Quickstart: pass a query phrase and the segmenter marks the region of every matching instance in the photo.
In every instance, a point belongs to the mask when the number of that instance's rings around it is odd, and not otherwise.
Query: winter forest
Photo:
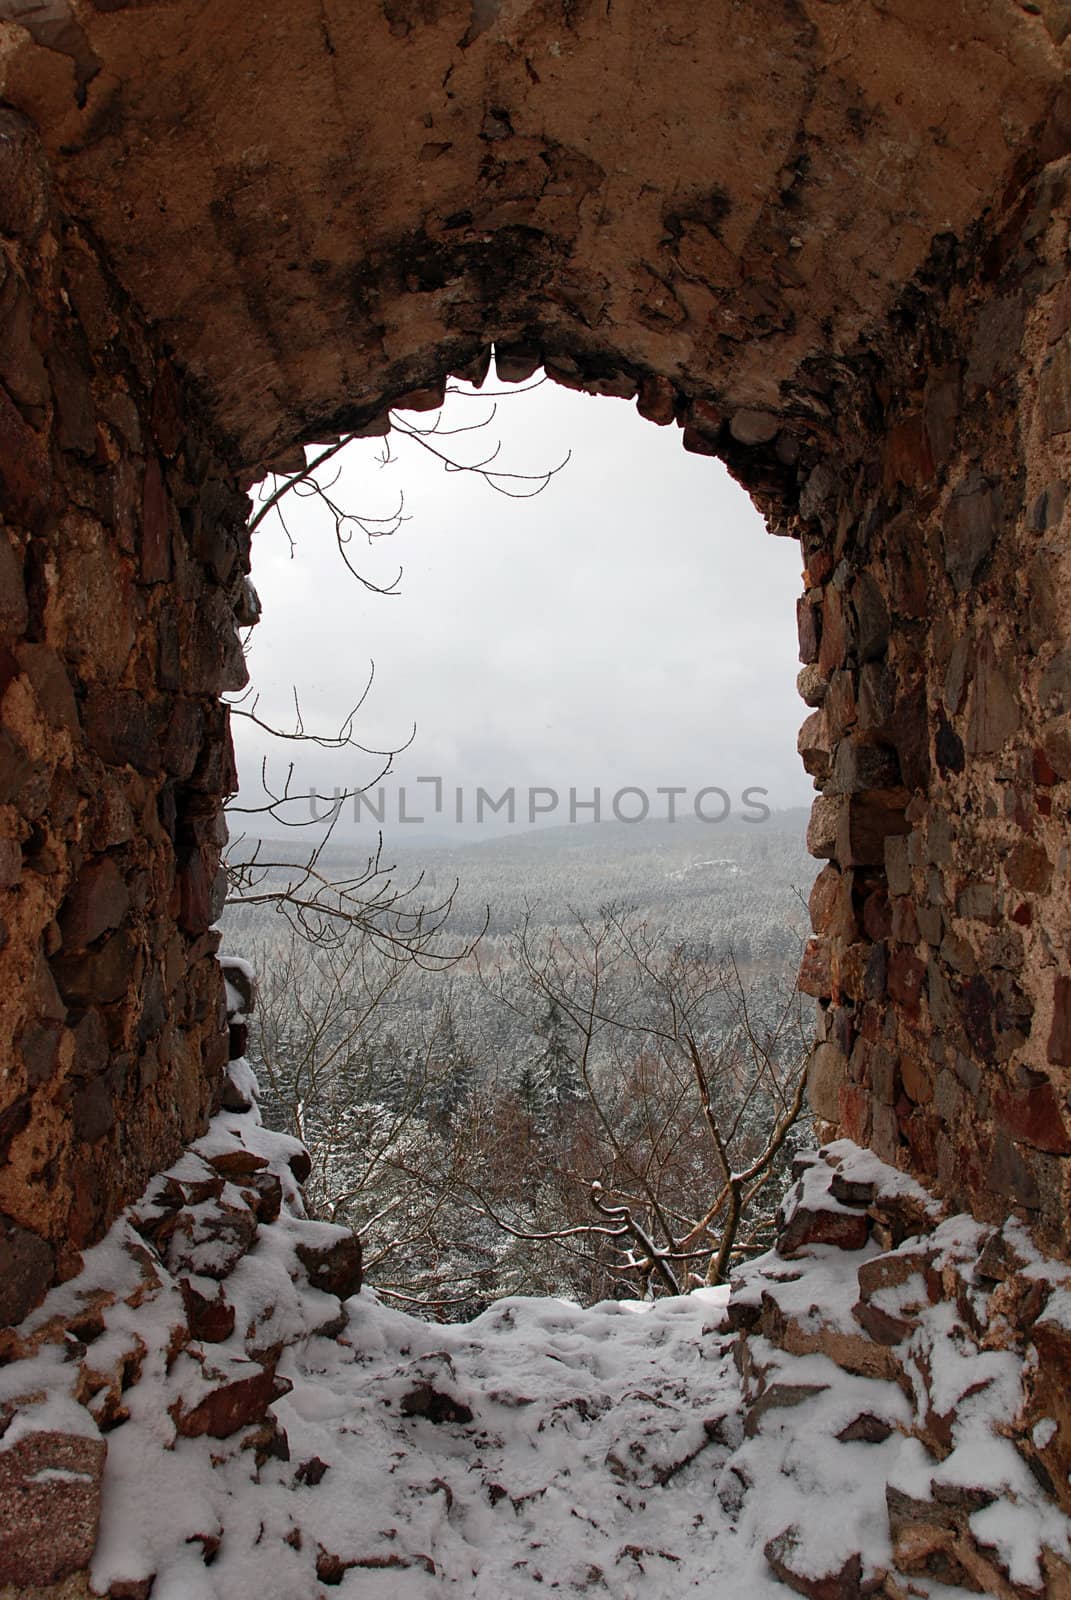
[[[732,1266],[766,1249],[793,1152],[808,1137],[800,1095],[809,1003],[794,992],[813,866],[803,847],[803,812],[776,813],[764,823],[602,825],[550,828],[483,842],[382,850],[369,894],[366,854],[340,848],[318,860],[317,873],[330,884],[363,884],[361,905],[379,904],[377,920],[329,918],[296,849],[293,870],[274,865],[223,915],[224,947],[247,957],[260,978],[249,1048],[269,1125],[305,1140],[314,1164],[305,1192],[312,1213],[351,1226],[362,1239],[367,1279],[387,1302],[441,1320],[467,1320],[506,1294],[552,1294],[589,1304],[607,1298],[647,1298],[725,1281]]]

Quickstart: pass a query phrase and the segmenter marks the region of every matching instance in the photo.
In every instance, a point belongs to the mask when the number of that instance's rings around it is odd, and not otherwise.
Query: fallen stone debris
[[[793,1592],[818,1600],[994,1595],[1006,1600],[1071,1597],[1071,1396],[1059,1379],[1071,1353],[1071,1269],[1044,1258],[1017,1219],[996,1227],[947,1213],[917,1183],[845,1140],[798,1159],[775,1250],[738,1270],[733,1285],[648,1304],[612,1301],[589,1309],[551,1298],[502,1300],[469,1325],[437,1326],[383,1306],[361,1282],[360,1245],[345,1229],[307,1219],[298,1180],[308,1158],[297,1142],[261,1126],[252,1071],[232,1062],[227,1110],[84,1257],[83,1269],[0,1341],[0,1599],[324,1600],[335,1591],[363,1597],[584,1593],[649,1600],[722,1584],[722,1592],[759,1599]]]

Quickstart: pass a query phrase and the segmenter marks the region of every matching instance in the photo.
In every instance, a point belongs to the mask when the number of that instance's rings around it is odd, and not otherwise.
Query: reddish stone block
[[[221,1200],[208,1203],[202,1208],[180,1210],[157,1235],[156,1242],[172,1272],[211,1277],[219,1282],[227,1277],[252,1246],[258,1231],[257,1221],[251,1210],[243,1205],[231,1205]]]
[[[1055,979],[1053,1015],[1047,1053],[1049,1062],[1071,1068],[1071,977],[1062,974]]]
[[[226,891],[225,873],[220,882],[219,847],[207,845],[198,850],[186,853],[178,874],[180,901],[178,918],[180,927],[190,934],[200,934],[216,922],[223,908]]]
[[[838,856],[838,839],[844,806],[841,797],[823,794],[818,796],[813,804],[806,837],[807,848],[810,854],[820,859],[830,859]]]
[[[96,1543],[106,1448],[104,1439],[45,1431],[24,1435],[14,1445],[0,1449],[0,1586],[10,1584],[21,1594],[28,1587],[49,1586],[88,1566]]]
[[[845,602],[839,592],[828,585],[824,591],[821,612],[818,663],[821,671],[828,677],[845,664],[848,641]]]
[[[43,155],[39,138],[31,124],[16,111],[5,108],[0,113],[0,232],[14,238],[35,239],[45,219],[50,195],[50,181],[48,165]]]
[[[806,771],[821,782],[825,781],[829,774],[831,761],[831,742],[825,709],[817,709],[805,720],[798,735],[797,749]]]
[[[72,951],[85,948],[105,933],[120,927],[130,908],[131,897],[129,888],[118,866],[111,857],[102,857],[85,867],[75,880],[59,913],[59,922],[65,950]]]
[[[988,483],[976,469],[956,489],[949,503],[944,522],[944,551],[946,568],[958,593],[965,593],[970,587],[996,540],[1002,517],[1002,503],[999,487]]]
[[[83,331],[79,327],[74,333],[62,331],[47,351],[47,363],[53,387],[55,437],[62,450],[88,458],[96,456],[98,440],[95,409],[90,384],[92,367]]]
[[[851,1251],[864,1248],[869,1235],[870,1220],[866,1213],[838,1208],[821,1209],[798,1206],[779,1233],[776,1248],[780,1256],[791,1257],[811,1244],[824,1244]]]
[[[804,580],[808,588],[822,587],[831,576],[834,569],[834,559],[831,551],[825,548],[817,548],[806,552],[806,563]]]
[[[279,1177],[269,1172],[257,1172],[241,1184],[242,1197],[251,1208],[260,1223],[269,1224],[275,1221],[281,1212],[282,1202],[282,1185]]]
[[[887,977],[887,987],[889,995],[909,1016],[916,1016],[926,972],[925,964],[908,948],[902,947],[893,951],[888,960]]]
[[[27,604],[23,573],[23,556],[13,548],[6,535],[0,531],[0,632],[8,634],[21,635],[26,629],[28,618]]]
[[[207,1159],[216,1172],[228,1179],[241,1179],[263,1170],[269,1165],[267,1159],[243,1148],[234,1148]]]
[[[1013,1140],[1053,1154],[1071,1155],[1071,1137],[1065,1123],[1060,1097],[1050,1082],[1043,1080],[1038,1082],[1002,1085],[994,1095],[994,1107],[997,1119]]]
[[[827,934],[832,937],[850,942],[856,937],[858,929],[852,902],[852,885],[850,875],[842,874],[835,866],[827,865],[819,874],[812,888],[809,899],[809,908],[813,931],[817,934]]]
[[[1015,846],[1006,859],[1005,870],[1009,882],[1017,889],[1024,893],[1047,893],[1051,882],[1052,865],[1044,849],[1032,839],[1023,839]]]
[[[305,1268],[312,1287],[345,1299],[359,1292],[362,1281],[362,1256],[360,1242],[355,1234],[347,1232],[322,1245],[299,1243],[295,1252]]]
[[[929,1104],[933,1098],[933,1082],[931,1065],[914,1052],[905,1052],[900,1059],[900,1077],[904,1092],[915,1105]]]
[[[495,344],[494,358],[497,378],[502,383],[524,383],[541,368],[543,361],[543,352],[539,347],[531,344],[518,343],[514,344]]]
[[[719,457],[717,442],[691,425],[684,427],[681,440],[683,449],[687,452],[709,457]]]
[[[166,582],[171,574],[171,538],[168,497],[158,458],[152,454],[146,462],[143,489],[140,551],[141,559],[141,580],[146,583]]]
[[[0,389],[0,507],[6,519],[16,524],[24,522],[35,529],[47,512],[51,494],[52,475],[50,462],[43,441],[24,421],[5,389]]]
[[[839,1120],[845,1137],[853,1140],[860,1145],[865,1145],[868,1141],[870,1126],[870,1101],[868,1093],[862,1086],[845,1084],[840,1091],[840,1111]]]
[[[434,383],[411,391],[398,397],[393,403],[392,409],[403,411],[426,412],[439,409],[443,405],[445,396],[445,380],[439,380]]]
[[[801,963],[797,980],[797,987],[801,992],[817,998],[829,998],[832,994],[832,981],[829,943],[825,938],[812,937],[807,943]]]
[[[108,764],[118,766],[128,765],[145,774],[156,774],[160,765],[160,750],[151,710],[141,693],[131,690],[113,690],[94,684],[87,694],[84,712],[84,724],[87,740],[93,750]]]
[[[306,1183],[312,1171],[312,1162],[309,1153],[304,1148],[294,1152],[288,1159],[288,1165],[295,1180],[299,1185]]]
[[[875,942],[883,941],[892,935],[892,913],[887,892],[883,889],[876,889],[869,894],[863,905],[863,927],[869,938]]]
[[[180,1285],[185,1313],[190,1332],[194,1339],[209,1343],[220,1343],[230,1337],[235,1325],[235,1310],[226,1300],[221,1289],[212,1297],[205,1296],[187,1279],[181,1279]]]
[[[43,713],[53,727],[77,733],[80,726],[77,706],[71,681],[64,663],[56,652],[44,644],[27,642],[17,647],[16,656],[19,668],[28,678]]]
[[[670,381],[660,376],[648,376],[641,381],[636,404],[639,415],[659,426],[666,426],[675,420],[678,402],[676,390]]]
[[[843,1008],[836,1014],[839,1026],[847,1026],[851,1012],[845,1002],[859,1002],[865,998],[866,975],[871,955],[871,946],[860,941],[846,947],[838,945],[831,954],[832,990],[831,997],[837,1005]],[[851,1048],[851,1039],[845,1036],[841,1041],[841,1047],[847,1055]]]
[[[56,1266],[53,1246],[37,1234],[0,1213],[0,1325],[9,1326],[18,1324],[34,1306],[40,1303],[51,1284]]]
[[[884,478],[886,489],[893,489],[899,483],[913,489],[932,482],[935,474],[935,464],[922,412],[914,412],[889,429],[885,451]]]
[[[905,791],[898,789],[878,789],[851,795],[843,805],[838,820],[835,855],[841,866],[883,866],[885,859],[885,842],[887,838],[909,833],[910,827],[905,815],[908,797]]]
[[[185,425],[182,415],[180,391],[173,367],[169,362],[162,362],[159,367],[158,376],[153,392],[150,425],[157,444],[166,458],[174,457],[185,434]]]
[[[171,1411],[178,1433],[185,1437],[194,1438],[207,1435],[219,1439],[227,1438],[245,1427],[263,1420],[270,1405],[291,1388],[288,1380],[277,1378],[273,1366],[261,1366],[251,1363],[242,1363],[252,1369],[250,1375],[223,1382],[193,1408],[185,1411],[179,1403]]]
[[[976,1051],[986,1060],[992,1060],[994,1052],[993,1026],[994,996],[989,986],[979,973],[968,979],[959,996],[959,1007],[968,1039]]]
[[[808,1600],[856,1600],[875,1592],[875,1588],[862,1582],[862,1559],[859,1553],[852,1554],[837,1570],[815,1576],[796,1564],[796,1551],[801,1542],[799,1530],[793,1526],[768,1541],[764,1548],[765,1559],[779,1581]]]
[[[819,654],[820,626],[819,608],[806,597],[801,597],[797,602],[797,624],[799,647],[799,659],[805,665],[817,662]]]

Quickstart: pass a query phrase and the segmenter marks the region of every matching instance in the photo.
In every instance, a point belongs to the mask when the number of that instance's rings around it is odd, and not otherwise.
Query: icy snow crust
[[[300,1146],[261,1127],[255,1110],[218,1116],[209,1131],[86,1256],[82,1275],[57,1289],[18,1331],[30,1353],[0,1368],[0,1405],[23,1402],[0,1441],[0,1453],[36,1429],[94,1433],[99,1420],[107,1440],[100,1531],[90,1577],[97,1593],[155,1575],[153,1600],[328,1600],[331,1595],[412,1600],[448,1593],[484,1600],[564,1593],[661,1600],[692,1592],[762,1600],[785,1596],[769,1556],[789,1563],[798,1593],[867,1594],[894,1565],[887,1491],[931,1503],[935,1494],[982,1489],[970,1531],[1027,1591],[1042,1594],[1041,1547],[1071,1556],[1067,1521],[1039,1488],[1008,1436],[1023,1404],[1023,1357],[965,1342],[951,1303],[927,1303],[911,1237],[898,1248],[910,1258],[899,1281],[871,1296],[884,1313],[913,1321],[897,1353],[901,1378],[850,1370],[863,1337],[852,1310],[860,1294],[859,1266],[882,1254],[873,1240],[857,1251],[814,1242],[790,1260],[773,1253],[749,1264],[734,1284],[733,1305],[776,1310],[780,1337],[730,1331],[726,1288],[643,1305],[516,1298],[499,1302],[469,1325],[438,1327],[382,1305],[368,1289],[344,1302],[310,1287],[294,1251],[342,1232],[307,1221],[289,1163]],[[925,1244],[934,1272],[977,1254],[985,1232],[967,1217],[940,1221],[926,1193],[847,1144],[803,1172],[786,1211],[822,1204],[836,1221],[846,1210],[827,1193],[831,1168],[917,1202],[931,1224]],[[283,1209],[227,1271],[210,1248],[209,1203],[195,1195],[236,1157],[264,1160],[283,1185]],[[176,1339],[184,1318],[175,1262],[146,1243],[174,1182],[188,1185],[195,1230],[179,1235],[185,1276],[208,1298],[221,1286],[236,1315],[234,1333],[216,1344]],[[186,1437],[175,1425],[223,1383],[264,1371],[264,1362],[278,1374],[268,1419],[220,1437]],[[949,1450],[939,1462],[916,1434],[923,1404],[954,1414]],[[62,1326],[96,1308],[104,1322],[78,1363]],[[1058,1299],[1067,1269],[1046,1262],[1010,1227],[1027,1274],[1047,1272]],[[125,1370],[137,1377],[75,1398],[77,1373]],[[949,1600],[968,1591],[918,1574],[909,1593]],[[228,1215],[251,1198],[237,1175],[216,1198]],[[860,1558],[858,1584],[827,1590],[823,1582]],[[853,1434],[863,1417],[878,1436],[867,1441]],[[1055,1422],[1038,1430],[1048,1445]]]

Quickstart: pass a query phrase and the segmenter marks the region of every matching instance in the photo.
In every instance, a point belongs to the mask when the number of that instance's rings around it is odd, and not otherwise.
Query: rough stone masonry
[[[799,613],[804,761],[818,788],[809,843],[822,862],[801,983],[819,1002],[810,1094],[821,1119],[985,1218],[1020,1214],[1057,1253],[1071,1252],[1071,912],[1067,818],[1071,789],[1071,296],[1067,283],[1071,117],[1065,78],[1071,8],[1060,0],[965,0],[953,9],[918,0],[596,0],[261,0],[1,1],[0,64],[0,1322],[16,1322],[204,1124],[221,1091],[226,1029],[215,952],[223,799],[236,786],[222,692],[241,684],[249,485],[294,444],[380,426],[390,404],[434,405],[446,373],[483,376],[494,340],[501,378],[546,369],[566,385],[635,400],[652,423],[680,426],[685,448],[725,459],[780,533],[800,539],[806,577]]]

